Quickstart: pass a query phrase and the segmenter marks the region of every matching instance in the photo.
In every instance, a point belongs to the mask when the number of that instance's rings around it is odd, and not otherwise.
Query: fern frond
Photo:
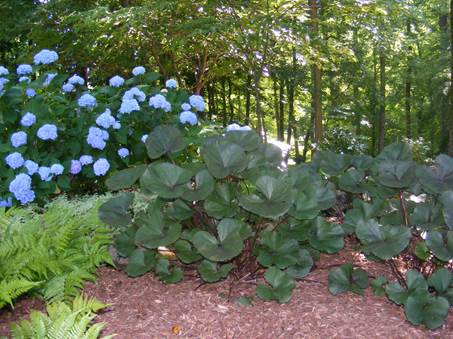
[[[29,291],[33,288],[39,286],[42,282],[36,282],[30,281],[23,279],[15,279],[7,281],[0,281],[0,309],[7,304],[13,305],[13,300],[19,296]]]

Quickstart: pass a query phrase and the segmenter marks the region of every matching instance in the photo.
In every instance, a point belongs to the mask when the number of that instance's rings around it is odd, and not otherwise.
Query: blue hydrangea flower
[[[154,108],[157,109],[162,109],[166,112],[172,111],[171,110],[171,105],[166,99],[164,96],[160,94],[157,94],[150,98],[149,102],[149,106]]]
[[[232,131],[249,131],[252,129],[248,126],[241,126],[235,123],[228,125],[226,129],[227,132]]]
[[[62,91],[66,93],[72,92],[74,89],[75,88],[73,84],[67,83],[62,86]]]
[[[6,75],[10,74],[9,73],[8,69],[3,66],[0,66],[0,76]]]
[[[178,83],[177,82],[175,79],[171,79],[167,80],[165,84],[166,88],[173,88],[173,89],[177,88]]]
[[[57,137],[57,128],[55,125],[51,124],[44,124],[38,129],[37,134],[38,138],[39,138],[42,140],[55,140]]]
[[[106,111],[97,117],[96,122],[97,125],[104,128],[105,129],[107,129],[111,127],[116,123],[116,119],[111,115],[111,111],[108,109],[106,109]]]
[[[60,164],[53,164],[50,168],[52,174],[56,175],[60,175],[63,174],[64,170],[64,166],[63,166]]]
[[[71,160],[70,173],[74,175],[75,175],[81,172],[82,168],[82,164],[81,161],[77,160]]]
[[[27,90],[26,88],[26,96],[29,97],[34,97],[36,95],[36,91],[32,88],[28,88]]]
[[[193,126],[197,125],[198,121],[197,116],[196,114],[190,111],[184,111],[180,114],[179,119],[182,124],[187,124],[187,123]]]
[[[139,111],[140,109],[140,107],[138,101],[135,99],[123,99],[120,107],[119,112],[123,114],[129,114],[134,111]]]
[[[95,107],[97,104],[96,98],[93,96],[87,93],[85,94],[83,94],[78,100],[78,104],[80,107],[91,108]]]
[[[38,172],[39,166],[37,163],[31,160],[26,160],[24,164],[24,166],[27,170],[29,176],[30,174],[30,176]]]
[[[76,85],[82,85],[82,87],[85,83],[85,80],[81,77],[76,74],[72,75],[67,81],[69,84]]]
[[[133,68],[132,73],[134,76],[143,75],[146,71],[144,67],[142,66],[138,66]]]
[[[16,152],[10,154],[5,157],[6,164],[13,169],[16,169],[22,167],[24,164],[24,159],[20,153]]]
[[[92,156],[90,155],[82,155],[79,160],[82,165],[83,166],[88,165],[93,163],[93,161],[94,161]]]
[[[181,106],[182,110],[185,111],[190,111],[191,109],[191,108],[190,104],[186,103],[183,103]]]
[[[39,168],[38,173],[42,181],[49,181],[51,180],[53,176],[52,177],[51,168],[49,167],[43,166]]]
[[[9,82],[9,80],[5,78],[1,77],[0,78],[0,85],[2,85],[2,86]]]
[[[105,131],[97,127],[93,126],[89,128],[89,132],[86,140],[89,145],[96,149],[102,150],[105,148],[106,144],[105,140],[108,140],[109,136],[108,132]]]
[[[113,129],[117,130],[121,128],[121,123],[117,121],[116,121],[114,125],[113,126],[112,125]]]
[[[148,136],[146,133],[145,136],[144,134],[141,138],[141,141],[144,143],[146,143]]]
[[[18,66],[16,71],[18,75],[25,75],[30,74],[32,73],[32,69],[31,65],[27,64],[22,64]]]
[[[112,87],[119,87],[123,85],[125,81],[124,78],[121,77],[117,75],[113,77],[109,80],[109,85]]]
[[[20,131],[12,134],[10,140],[13,147],[16,148],[25,145],[27,142],[27,135],[25,132],[21,131]]]
[[[5,200],[4,200],[0,198],[0,208],[3,207],[12,207],[12,199],[13,198],[9,197]]]
[[[135,99],[139,101],[140,102],[144,102],[146,98],[146,96],[144,92],[135,87],[132,88],[124,93],[122,100],[128,100]]]
[[[96,176],[104,176],[107,172],[109,170],[110,166],[109,162],[104,158],[99,158],[93,165],[93,169]]]
[[[205,108],[205,103],[203,97],[199,95],[193,95],[189,97],[189,99],[190,105],[200,112],[203,112]]]
[[[19,83],[26,82],[26,83],[30,83],[31,81],[29,77],[25,76],[21,76],[18,80]]]
[[[58,55],[55,51],[47,50],[49,49],[44,49],[37,53],[34,57],[34,64],[38,65],[41,64],[50,64],[58,60]]]
[[[24,173],[20,173],[10,182],[9,186],[9,190],[19,202],[23,205],[33,201],[35,198],[35,194],[33,190],[31,190],[31,177]]]
[[[43,84],[45,87],[49,86],[52,81],[58,74],[56,73],[48,73],[45,80]]]
[[[36,117],[33,113],[27,112],[21,119],[21,125],[25,127],[29,127],[33,125],[36,121]]]
[[[125,158],[129,156],[129,150],[126,148],[122,148],[118,149],[117,153],[121,158]]]

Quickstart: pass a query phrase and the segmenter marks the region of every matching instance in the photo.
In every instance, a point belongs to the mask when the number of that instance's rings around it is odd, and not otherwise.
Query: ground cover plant
[[[159,74],[147,71],[142,65],[133,68],[126,79],[118,75],[111,77],[107,85],[91,87],[80,75],[66,73],[58,64],[58,56],[56,52],[45,49],[35,55],[32,64],[19,64],[14,73],[1,66],[0,77],[0,128],[4,131],[0,136],[0,206],[24,205],[31,202],[45,203],[46,199],[56,193],[67,191],[82,193],[93,189],[92,183],[96,181],[96,189],[101,192],[104,178],[109,171],[126,167],[142,160],[146,154],[144,141],[151,129],[160,123],[186,124],[194,126],[198,124],[197,111],[204,111],[205,105],[203,98],[197,95],[190,96],[184,91],[179,89],[175,79],[166,80],[164,89],[158,84]],[[195,135],[200,131],[195,128],[191,131]]]
[[[453,286],[450,272],[444,268],[452,258],[451,247],[451,206],[453,159],[443,154],[436,158],[434,166],[419,165],[412,160],[411,148],[406,144],[398,143],[387,146],[377,158],[361,155],[353,156],[319,150],[311,163],[287,168],[282,167],[281,151],[272,144],[262,143],[255,132],[246,130],[230,130],[222,135],[206,139],[199,152],[200,160],[187,163],[185,159],[185,142],[179,128],[163,124],[151,132],[145,145],[152,165],[142,165],[118,172],[108,179],[107,184],[111,189],[128,188],[139,180],[141,193],[148,197],[148,203],[143,210],[132,212],[134,193],[126,193],[107,202],[100,209],[100,217],[107,223],[124,229],[114,242],[120,255],[128,258],[127,272],[132,278],[153,270],[166,284],[182,280],[183,272],[180,265],[173,265],[158,249],[163,246],[173,251],[183,264],[196,264],[201,278],[208,283],[225,278],[231,272],[238,280],[264,269],[265,284],[257,286],[257,295],[264,300],[289,301],[296,280],[307,276],[320,252],[335,253],[343,247],[345,235],[352,235],[360,241],[362,253],[372,260],[387,261],[395,270],[399,283],[388,283],[383,277],[372,282],[372,286],[385,292],[392,301],[404,305],[407,318],[414,324],[423,324],[432,329],[439,327],[447,316]],[[329,290],[334,294],[351,291],[361,294],[369,285],[369,278],[364,270],[345,265],[334,269],[329,276]],[[336,204],[337,189],[348,195],[352,208],[348,207],[342,224],[327,222],[324,217]],[[409,271],[405,279],[394,266],[393,258],[403,254],[411,257],[419,271]],[[429,278],[429,283],[414,284],[413,280],[424,280],[422,273]],[[415,273],[421,278],[412,278]]]

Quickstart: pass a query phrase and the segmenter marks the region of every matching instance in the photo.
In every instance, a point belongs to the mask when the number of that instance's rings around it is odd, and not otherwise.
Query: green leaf
[[[360,222],[356,228],[356,234],[360,241],[364,244],[363,251],[366,253],[371,253],[384,260],[389,259],[398,254],[408,246],[411,236],[410,230],[406,227],[400,226],[386,226],[380,225],[376,220],[372,219],[366,222]]]
[[[154,213],[148,213],[142,212],[137,215],[136,220],[136,224],[140,225],[135,236],[135,241],[137,245],[152,249],[162,246],[167,246],[175,242],[180,236],[182,228],[180,224],[169,219],[165,219],[162,213],[156,210]]]
[[[217,233],[219,238],[217,239],[212,235],[205,231],[198,231],[192,238],[192,242],[197,250],[206,258],[216,262],[227,261],[235,257],[241,253],[243,248],[243,240],[241,234],[241,230],[234,221],[233,223],[230,219],[223,219],[217,226]]]
[[[260,244],[257,248],[257,257],[258,261],[262,266],[267,267],[275,266],[281,269],[283,269],[296,264],[299,262],[299,246],[298,241],[294,239],[286,238],[278,232],[274,231],[264,231],[261,235]]]
[[[141,179],[141,183],[144,188],[159,195],[161,198],[168,199],[172,199],[180,197],[185,192],[185,186],[193,174],[189,171],[170,163],[159,163],[150,165],[144,173]]]
[[[434,287],[438,293],[442,293],[446,292],[449,287],[453,284],[453,273],[448,270],[444,268],[438,268],[428,279],[428,285]]]
[[[322,182],[317,182],[315,186],[316,188],[316,197],[318,204],[318,205],[321,210],[325,210],[335,206],[336,200],[336,189],[334,184],[332,183],[323,184]]]
[[[317,217],[313,222],[309,237],[309,241],[310,245],[319,250],[324,252],[331,253],[335,253],[342,249],[344,245],[344,232],[340,225],[335,224],[326,222],[322,217]]]
[[[329,284],[329,291],[334,295],[335,295],[349,291],[351,291],[358,294],[363,295],[364,289],[368,287],[368,274],[363,269],[359,268],[353,268],[353,264],[348,263],[334,269],[329,272],[328,280]]]
[[[234,266],[234,265],[230,263],[222,265],[218,265],[217,263],[212,262],[208,260],[203,260],[198,267],[198,271],[204,281],[211,283],[216,282],[222,279],[227,277],[229,273]]]
[[[165,214],[170,218],[179,221],[183,221],[191,218],[193,214],[192,210],[186,203],[179,199],[175,200],[175,201],[168,203],[165,209]]]
[[[141,249],[135,249],[130,255],[128,260],[128,264],[126,268],[127,274],[131,277],[137,277],[144,274],[149,271],[153,269],[156,262],[155,257],[155,251],[148,251]]]
[[[203,205],[205,210],[209,216],[219,219],[226,217],[231,217],[235,216],[238,210],[238,205],[235,194],[235,187],[231,184],[227,183],[223,184],[219,183],[216,186],[215,190],[210,196],[206,198]]]
[[[354,232],[357,225],[365,222],[372,218],[376,217],[384,206],[384,200],[376,200],[371,204],[367,203],[360,199],[353,199],[353,208],[347,211],[342,225],[341,225],[345,232],[349,234]]]
[[[215,178],[224,178],[230,175],[237,174],[243,171],[247,166],[247,158],[243,149],[239,146],[226,140],[219,139],[211,142],[205,143],[201,149],[201,155],[206,164],[209,171]]]
[[[263,217],[268,218],[275,219],[287,213],[293,202],[293,195],[291,181],[288,177],[279,178],[279,179],[268,176],[261,176],[256,183],[256,189],[259,193],[259,195],[255,194],[239,197],[239,202],[240,206],[249,211]]]
[[[453,191],[453,158],[448,156],[444,154],[440,154],[435,160],[435,167],[429,166],[418,166],[416,173],[420,183],[424,189],[430,193],[441,193],[447,190]]]
[[[242,306],[246,306],[250,307],[253,306],[252,300],[254,300],[250,297],[246,296],[240,296],[235,300],[235,304],[238,305]]]
[[[319,168],[325,173],[330,176],[334,176],[338,175],[342,173],[350,166],[351,162],[351,156],[343,154],[337,154],[330,151],[317,151],[314,156],[313,163],[318,164]]]
[[[112,198],[99,207],[99,218],[107,224],[114,226],[126,226],[130,224],[132,219],[130,214],[128,210],[132,204],[135,196],[133,193],[125,193],[117,197]]]
[[[313,266],[313,260],[311,256],[309,251],[304,249],[300,249],[298,253],[298,260],[296,264],[287,268],[286,271],[287,274],[294,279],[300,279],[306,276],[310,273],[310,271]]]
[[[448,231],[442,233],[438,231],[428,231],[425,241],[428,247],[438,259],[447,262],[453,258],[453,231]]]
[[[186,264],[189,264],[199,260],[203,257],[194,249],[189,241],[180,239],[176,241],[173,245],[176,254],[181,261]]]
[[[418,294],[427,291],[428,286],[426,280],[421,274],[421,273],[415,270],[408,270],[406,273],[406,279],[407,289],[403,288],[398,282],[388,284],[385,290],[389,298],[398,305],[405,304],[409,296]]]
[[[355,169],[350,169],[340,177],[339,182],[339,188],[345,191],[353,193],[359,193],[364,192],[364,187],[361,185],[365,177],[365,172],[361,170]]]
[[[225,134],[225,139],[232,143],[236,144],[246,151],[249,152],[253,151],[257,149],[261,143],[261,141],[257,133],[253,131],[241,131],[230,131]]]
[[[444,297],[433,297],[428,293],[424,293],[409,297],[405,305],[405,313],[408,320],[415,325],[424,324],[428,328],[433,330],[443,325],[448,313],[449,303]]]
[[[412,150],[410,146],[406,143],[392,143],[384,148],[377,158],[378,161],[412,161]]]
[[[133,167],[123,170],[115,172],[112,176],[107,179],[106,182],[107,187],[111,190],[118,190],[131,187],[143,174],[146,169],[146,165],[138,165],[140,166]]]
[[[149,134],[146,141],[146,145],[148,156],[152,159],[156,159],[164,155],[171,156],[183,150],[186,146],[181,132],[175,127],[168,125],[159,125]]]
[[[294,204],[290,209],[288,213],[295,218],[303,220],[306,219],[313,219],[318,215],[320,211],[316,197],[316,191],[313,187],[309,187],[303,191],[298,189],[295,194]]]
[[[378,277],[372,280],[370,285],[373,291],[373,294],[376,296],[385,296],[385,288],[382,286],[388,283],[388,279],[384,276],[378,276]]]
[[[276,300],[280,303],[285,303],[289,301],[292,295],[292,291],[295,286],[294,280],[286,273],[282,271],[275,267],[271,267],[266,270],[264,276],[266,281],[270,286],[270,287],[262,284],[258,285],[256,292],[258,296],[262,299],[267,301],[272,300]]]
[[[453,191],[447,191],[443,192],[440,198],[441,201],[443,205],[443,215],[446,223],[450,230],[453,230]]]
[[[180,282],[184,274],[183,273],[180,267],[175,267],[172,269],[170,269],[170,263],[168,259],[164,258],[159,258],[156,263],[155,266],[155,272],[158,276],[160,280],[167,284]]]
[[[424,230],[429,230],[432,228],[442,224],[443,222],[440,208],[432,203],[421,203],[416,205],[412,214],[410,214],[410,221],[411,225],[416,225],[420,228]]]
[[[115,237],[114,242],[115,247],[120,255],[124,257],[129,257],[134,250],[136,249],[135,241],[135,237],[136,229],[132,227],[129,227]]]
[[[194,182],[189,182],[185,187],[182,197],[184,200],[193,201],[197,201],[206,199],[215,189],[215,182],[214,178],[210,175],[208,171],[204,169],[199,172],[195,175]]]
[[[379,183],[385,186],[393,188],[400,188],[407,187],[411,186],[414,182],[415,178],[415,164],[411,161],[400,161],[392,160],[390,161],[383,161],[379,163],[378,168],[378,174],[376,178]]]

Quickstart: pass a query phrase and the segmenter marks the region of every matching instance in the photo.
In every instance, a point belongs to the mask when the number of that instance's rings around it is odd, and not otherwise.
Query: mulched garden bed
[[[106,267],[99,269],[97,282],[88,284],[83,292],[111,305],[96,318],[107,324],[103,334],[117,333],[116,338],[168,338],[175,337],[198,338],[299,338],[303,337],[316,338],[453,338],[453,315],[451,311],[443,327],[435,331],[428,331],[423,326],[414,327],[405,320],[403,308],[397,306],[383,297],[375,297],[368,288],[364,296],[348,293],[332,297],[327,288],[327,274],[332,267],[347,262],[352,262],[368,271],[371,276],[383,274],[394,280],[391,269],[384,264],[367,261],[348,246],[338,255],[322,255],[314,272],[298,283],[290,303],[281,305],[275,302],[264,302],[254,297],[252,306],[237,305],[234,301],[241,295],[253,296],[255,289],[254,282],[231,284],[231,279],[215,284],[201,284],[201,281],[189,272],[183,282],[173,285],[164,285],[151,274],[133,279],[128,277],[122,272]],[[42,304],[35,300],[25,299],[18,302],[13,313],[7,310],[0,311],[0,335],[6,335],[8,327],[5,323],[24,318],[31,307],[42,308]]]

